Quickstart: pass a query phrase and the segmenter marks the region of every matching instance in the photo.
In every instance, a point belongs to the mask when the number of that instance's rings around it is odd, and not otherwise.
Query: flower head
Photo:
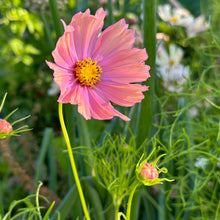
[[[158,13],[161,19],[165,21],[166,22],[170,23],[172,25],[177,25],[181,26],[186,27],[192,22],[194,18],[193,17],[190,13],[190,12],[185,9],[181,7],[170,8],[172,7],[168,4],[164,4],[166,5],[159,5],[158,8]]]
[[[200,16],[194,19],[186,28],[187,35],[188,37],[192,37],[197,36],[195,35],[206,30],[210,27],[210,25],[207,21],[206,23],[204,16],[200,15]]]
[[[9,134],[13,129],[10,123],[5,120],[1,119],[0,120],[0,133],[3,134]]]
[[[182,64],[181,65],[181,61],[183,57],[183,52],[182,48],[179,47],[174,44],[170,44],[169,47],[169,52],[167,52],[166,48],[162,45],[159,47],[156,59],[157,68],[159,77],[163,80],[164,87],[168,89],[167,90],[171,92],[176,91],[181,91],[181,87],[186,81],[186,79],[189,75],[189,67]]]
[[[156,165],[160,158],[164,156],[166,154],[163,154],[157,157],[153,162],[149,163],[146,162],[150,159],[150,158],[155,150],[155,147],[153,150],[148,157],[148,158],[143,161],[141,161],[144,155],[143,154],[136,166],[136,173],[137,179],[145,185],[149,186],[163,183],[163,181],[174,181],[166,178],[159,178],[159,174],[162,173],[167,173],[167,169],[164,167],[163,167],[159,169]]]
[[[112,118],[117,115],[124,120],[129,120],[129,118],[119,112],[109,102],[113,102],[122,106],[131,106],[140,101],[144,98],[143,92],[148,89],[146,86],[133,83],[145,81],[149,76],[149,69],[151,68],[143,63],[148,58],[145,49],[132,48],[134,40],[134,30],[128,30],[128,26],[123,19],[112,25],[101,33],[103,22],[106,12],[101,8],[96,11],[95,16],[91,15],[89,9],[84,13],[80,12],[73,16],[71,23],[67,25],[62,21],[64,25],[65,31],[63,35],[58,41],[55,49],[52,53],[55,63],[47,62],[48,66],[54,71],[54,80],[59,86],[61,92],[57,102],[70,103],[78,106],[78,111],[87,119],[93,118],[102,120]]]

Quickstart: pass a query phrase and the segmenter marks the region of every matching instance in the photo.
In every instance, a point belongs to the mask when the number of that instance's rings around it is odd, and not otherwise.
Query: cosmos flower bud
[[[140,172],[140,176],[145,180],[149,179],[154,180],[158,178],[158,172],[156,168],[151,164],[147,163],[146,162]]]
[[[10,123],[5,120],[1,119],[0,120],[0,133],[5,134],[6,134],[10,133],[13,129]]]
[[[137,179],[143,184],[147,186],[150,186],[158,184],[163,184],[163,181],[170,181],[168,182],[174,181],[173,179],[161,178],[159,178],[159,174],[162,173],[167,173],[168,170],[164,167],[160,168],[156,165],[160,158],[164,156],[166,154],[162,154],[158,156],[155,160],[150,163],[147,163],[147,162],[152,156],[156,148],[155,147],[148,157],[144,160],[141,159],[144,157],[144,153],[141,157],[139,161],[136,166],[136,171],[135,169]]]

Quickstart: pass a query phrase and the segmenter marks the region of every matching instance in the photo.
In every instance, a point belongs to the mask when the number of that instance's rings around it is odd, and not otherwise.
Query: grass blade
[[[53,136],[53,132],[52,128],[46,128],[44,132],[43,139],[42,141],[40,153],[37,164],[37,168],[34,180],[34,184],[37,184],[37,181],[40,180],[41,172],[43,169],[42,170],[43,165],[47,150],[51,142]]]
[[[139,104],[140,106],[140,113],[138,129],[137,136],[137,146],[140,146],[143,142],[144,140],[150,136],[150,133],[152,122],[154,110],[153,107],[154,106],[155,82],[156,75],[155,70],[156,38],[156,0],[143,0],[143,9],[144,19],[143,23],[144,39],[144,49],[145,47],[148,54],[148,59],[145,63],[151,67],[150,74],[151,76],[144,84],[149,86],[149,90],[145,93],[145,99]],[[146,115],[147,112],[147,117]]]

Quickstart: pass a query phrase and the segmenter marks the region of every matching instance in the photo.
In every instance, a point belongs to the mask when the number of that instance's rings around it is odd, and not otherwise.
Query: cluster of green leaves
[[[216,192],[220,190],[219,171],[220,147],[219,130],[220,102],[219,98],[220,92],[218,85],[220,83],[219,70],[219,33],[216,28],[217,9],[219,5],[218,1],[209,1],[211,7],[207,8],[210,14],[211,30],[192,39],[175,38],[179,44],[183,46],[187,53],[188,57],[185,61],[190,65],[192,73],[190,78],[187,83],[183,92],[179,93],[169,93],[165,92],[159,99],[160,112],[157,115],[161,122],[154,125],[159,129],[158,143],[163,147],[167,155],[165,162],[165,166],[167,167],[172,178],[176,179],[175,184],[170,185],[166,183],[163,186],[158,199],[159,203],[158,212],[159,210],[159,219],[218,219],[220,215],[220,211],[219,194]],[[216,8],[213,11],[213,2]],[[192,114],[194,110],[196,114]],[[167,203],[163,203],[164,199]]]
[[[47,220],[49,219],[49,215],[54,205],[54,203],[52,203],[42,218],[42,211],[43,207],[40,206],[39,201],[41,199],[45,201],[43,202],[49,203],[49,201],[44,197],[39,195],[40,188],[42,185],[42,183],[39,183],[36,194],[33,194],[26,197],[22,199],[15,201],[12,202],[10,206],[8,212],[2,217],[0,214],[0,219],[3,220],[7,220],[26,219],[43,220]],[[26,207],[18,207],[22,204],[25,204]],[[34,200],[35,198],[35,203],[37,204],[34,204]]]
[[[47,91],[52,80],[52,74],[49,73],[45,63],[45,59],[51,51],[51,47],[47,42],[45,35],[45,26],[41,15],[33,13],[24,7],[23,1],[19,0],[5,0],[0,2],[0,22],[1,26],[0,33],[1,36],[0,41],[0,51],[1,55],[0,66],[0,87],[2,88],[0,92],[1,97],[3,97],[4,93],[8,92],[8,97],[11,101],[5,106],[5,112],[10,112],[11,110],[21,106],[23,110],[19,117],[22,117],[31,113],[33,116],[31,120],[29,118],[29,123],[36,128],[43,129],[44,126],[41,120],[49,122],[52,118],[56,118],[55,114],[47,113],[46,108],[52,112],[56,109],[56,105],[51,103],[56,103],[55,98],[48,98]],[[42,110],[46,114],[41,114]],[[50,20],[49,16],[46,20]]]
[[[130,194],[134,185],[133,183],[135,178],[135,173],[134,173],[137,161],[137,156],[139,155],[135,151],[136,147],[135,146],[135,141],[133,136],[127,145],[124,139],[120,140],[118,136],[114,137],[109,137],[102,143],[101,148],[97,148],[92,155],[94,163],[93,167],[95,175],[94,177],[98,179],[99,184],[104,188],[111,194],[113,201],[113,205],[116,206],[120,205],[124,197]]]

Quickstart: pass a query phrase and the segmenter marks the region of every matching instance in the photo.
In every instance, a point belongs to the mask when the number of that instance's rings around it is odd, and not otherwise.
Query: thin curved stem
[[[59,103],[58,112],[59,110],[59,117],[62,130],[67,147],[69,157],[71,166],[72,167],[73,175],[75,179],[76,184],[79,194],[82,206],[85,216],[86,220],[90,220],[90,217],[87,208],[85,200],[82,189],[78,175],[74,159],[72,151],[69,137],[67,131],[64,121],[63,114],[62,103]]]
[[[129,197],[127,206],[126,219],[126,220],[130,220],[131,208],[133,196],[136,190],[136,189],[139,185],[139,183],[137,183],[133,189]]]
[[[39,204],[39,195],[40,187],[43,185],[42,182],[40,182],[36,192],[36,205],[38,213],[40,220],[42,220],[42,218]]]

